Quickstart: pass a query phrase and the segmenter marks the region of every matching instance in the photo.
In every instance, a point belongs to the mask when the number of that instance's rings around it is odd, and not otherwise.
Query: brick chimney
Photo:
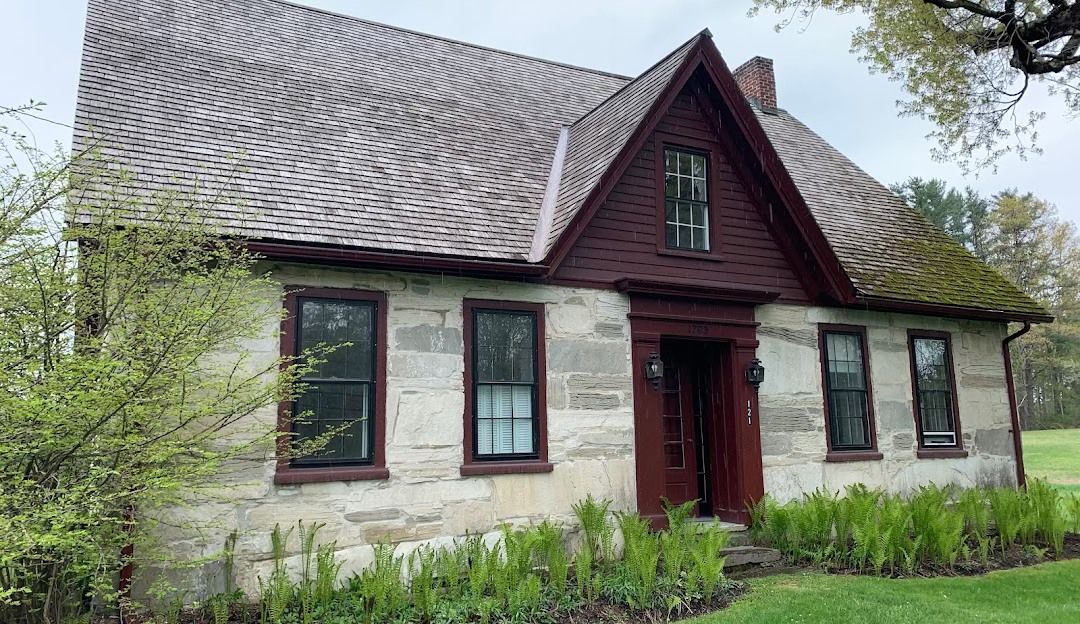
[[[759,56],[755,56],[735,69],[733,73],[736,83],[746,97],[767,108],[776,108],[777,104],[773,63],[772,59]]]

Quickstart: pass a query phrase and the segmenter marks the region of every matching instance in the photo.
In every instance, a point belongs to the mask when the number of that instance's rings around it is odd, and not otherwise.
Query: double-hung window
[[[664,167],[664,211],[665,241],[667,249],[710,252],[710,236],[707,155],[700,152],[668,147],[663,148]]]
[[[288,313],[282,337],[284,356],[312,357],[310,368],[300,377],[301,391],[294,401],[283,406],[283,428],[289,435],[293,451],[288,459],[279,462],[277,482],[301,482],[311,480],[341,480],[384,477],[382,439],[382,403],[385,321],[385,296],[380,293],[339,289],[307,289],[287,295],[286,302]]]
[[[874,451],[876,447],[876,436],[873,418],[873,406],[867,354],[865,329],[861,327],[828,325],[821,327],[822,366],[824,381],[826,417],[828,428],[830,454],[838,454],[855,451]]]
[[[466,464],[493,462],[546,462],[546,436],[544,419],[543,304],[533,304],[467,300],[464,306],[466,329]]]
[[[956,397],[952,369],[951,345],[947,334],[923,332],[911,332],[910,337],[914,401],[920,449],[958,449],[961,445],[956,405]]]

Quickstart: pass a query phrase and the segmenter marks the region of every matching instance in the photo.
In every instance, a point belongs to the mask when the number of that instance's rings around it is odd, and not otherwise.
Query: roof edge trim
[[[402,252],[374,251],[350,247],[326,247],[307,244],[260,240],[248,240],[241,243],[248,251],[267,259],[316,264],[377,267],[397,270],[446,273],[475,276],[488,276],[504,278],[539,278],[543,276],[547,267],[543,265],[509,261],[475,259],[450,256],[439,256]]]
[[[556,204],[560,187],[563,167],[569,139],[569,127],[560,127],[559,135],[545,191],[541,205],[530,251],[527,258],[530,263],[537,263],[543,260],[546,249],[547,241],[551,228]]]
[[[1051,314],[999,309],[979,308],[908,300],[877,296],[860,296],[856,298],[854,307],[860,307],[869,310],[896,312],[981,320],[1012,321],[1038,323],[1051,323],[1055,320]]]

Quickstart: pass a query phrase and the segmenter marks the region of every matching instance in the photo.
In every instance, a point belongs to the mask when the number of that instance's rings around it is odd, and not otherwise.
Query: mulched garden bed
[[[658,609],[647,611],[634,611],[620,605],[614,605],[601,602],[585,605],[554,620],[555,624],[620,624],[659,623],[675,621],[703,615],[726,608],[749,591],[749,585],[739,581],[733,581],[719,600],[715,600],[707,603],[694,603],[677,613],[669,614],[666,610]]]
[[[566,613],[555,614],[551,624],[658,624],[696,617],[728,607],[737,599],[749,591],[749,585],[740,581],[732,581],[718,600],[694,603],[676,613],[669,614],[665,609],[655,609],[647,611],[631,610],[624,606],[601,602],[590,603]],[[229,623],[258,623],[260,619],[257,605],[243,604],[235,604],[231,606]],[[179,621],[183,624],[213,624],[213,619],[208,615],[185,609]],[[124,624],[150,624],[161,621],[160,614],[156,620],[149,614],[128,614],[122,620]],[[116,618],[99,618],[93,624],[116,624],[121,621]]]

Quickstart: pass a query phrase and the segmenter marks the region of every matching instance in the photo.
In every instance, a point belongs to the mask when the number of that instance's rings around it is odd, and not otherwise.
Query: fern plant
[[[433,619],[437,604],[437,590],[435,581],[436,553],[430,546],[422,546],[409,553],[408,565],[411,575],[410,590],[413,607],[422,622],[429,622]]]
[[[230,594],[223,593],[211,597],[208,601],[214,624],[228,624],[230,615],[231,598]]]
[[[578,519],[585,537],[585,547],[591,550],[593,561],[611,561],[614,557],[614,526],[611,521],[609,512],[612,502],[609,498],[598,501],[590,493],[585,500],[573,505],[573,510]]]
[[[990,491],[989,497],[991,506],[991,513],[999,538],[999,544],[1004,555],[1009,547],[1017,541],[1021,528],[1023,511],[1020,492],[1011,488],[996,488]]]
[[[562,530],[550,521],[545,521],[536,528],[538,565],[547,571],[548,579],[553,590],[557,601],[561,600],[566,589],[569,572],[569,559],[562,541]]]
[[[1070,496],[1067,506],[1071,524],[1071,531],[1074,533],[1080,533],[1080,495],[1073,493]]]
[[[651,530],[649,522],[635,514],[619,513],[618,520],[624,543],[624,555],[621,564],[628,582],[626,599],[631,609],[646,609],[654,605],[658,566],[660,555],[659,540]]]
[[[984,539],[988,533],[991,514],[987,498],[986,491],[981,488],[971,488],[962,492],[957,501],[956,506],[964,515],[967,532],[971,534],[978,540]]]
[[[403,557],[396,555],[396,546],[384,543],[374,545],[374,559],[372,565],[353,578],[351,583],[352,591],[360,596],[365,612],[371,614],[371,620],[375,622],[387,621],[394,615],[400,612],[406,604],[407,593],[402,577]]]
[[[295,594],[295,588],[288,576],[286,560],[287,544],[294,528],[284,532],[277,523],[271,533],[271,546],[273,562],[273,569],[269,578],[265,581],[259,576],[258,581],[260,588],[260,620],[262,624],[280,624]]]
[[[724,580],[723,570],[726,558],[719,554],[728,545],[730,534],[723,529],[715,522],[699,531],[695,545],[691,550],[692,560],[692,576],[700,587],[702,596],[707,599],[713,598],[721,587]]]
[[[574,559],[574,573],[577,590],[579,596],[588,601],[593,601],[596,597],[595,585],[593,581],[593,555],[591,550],[586,548],[577,553]]]
[[[694,537],[695,528],[689,524],[689,517],[698,501],[692,500],[677,506],[671,504],[667,499],[663,499],[662,504],[668,523],[668,528],[659,535],[659,546],[662,553],[662,567],[665,584],[672,587],[679,585],[686,570],[690,564],[692,558],[691,547]]]

